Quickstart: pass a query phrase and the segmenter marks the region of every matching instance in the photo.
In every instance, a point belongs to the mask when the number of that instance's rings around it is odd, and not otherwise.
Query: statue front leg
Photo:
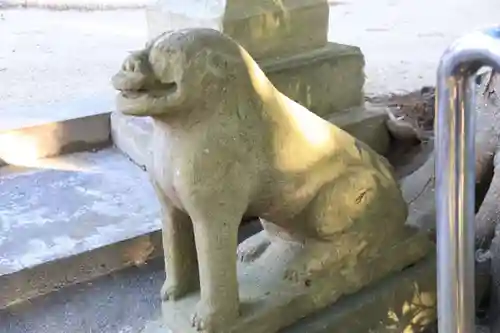
[[[165,281],[161,289],[161,298],[163,301],[170,300],[174,300],[182,297],[188,293],[199,288],[199,284],[196,248],[195,245],[193,227],[191,220],[188,215],[175,207],[157,184],[153,182],[154,187],[161,206],[162,222],[162,235],[164,254],[166,277]]]
[[[199,265],[201,294],[201,298],[192,319],[192,324],[197,330],[209,333],[221,332],[232,325],[239,315],[239,298],[236,263],[237,238],[238,228],[242,214],[235,214],[226,211],[221,207],[214,206],[215,212],[195,217],[192,214]]]

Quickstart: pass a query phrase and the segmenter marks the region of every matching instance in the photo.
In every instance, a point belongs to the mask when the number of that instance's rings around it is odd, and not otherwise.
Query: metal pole
[[[483,66],[490,66],[500,71],[500,26],[465,35],[450,45],[441,58],[437,75],[437,113],[435,122],[436,134],[436,189],[437,235],[438,311],[438,333],[471,333],[475,331],[474,268],[475,270],[474,249],[475,232],[474,227],[475,156],[474,147],[475,128],[474,99],[475,95],[474,78],[478,69]]]

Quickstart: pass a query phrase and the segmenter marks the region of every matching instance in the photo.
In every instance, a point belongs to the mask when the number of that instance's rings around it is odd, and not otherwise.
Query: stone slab
[[[283,253],[266,255],[265,260],[258,260],[250,264],[238,263],[238,274],[240,290],[241,314],[236,323],[224,332],[237,333],[273,333],[291,325],[299,319],[311,315],[317,311],[333,304],[343,296],[355,293],[367,285],[375,282],[424,258],[433,246],[425,233],[418,232],[413,229],[409,229],[402,239],[396,240],[375,257],[368,259],[360,259],[355,267],[341,266],[333,269],[320,278],[314,279],[307,285],[297,284],[283,279],[283,275],[286,268],[286,261]],[[163,302],[162,310],[165,326],[174,333],[195,333],[196,331],[191,325],[190,318],[199,299],[199,291],[174,302]],[[332,289],[332,284],[338,287]],[[351,270],[357,272],[352,275]]]
[[[325,0],[264,0],[254,1],[240,0],[203,2],[192,0],[180,2],[176,0],[159,0],[156,5],[151,7],[147,12],[148,26],[150,37],[154,37],[166,31],[197,27],[212,28],[220,31],[234,38],[256,59],[285,56],[324,46],[327,42],[329,22],[329,3]]]
[[[0,308],[19,301],[52,291],[70,284],[94,278],[120,268],[141,263],[153,256],[161,255],[159,234],[160,226],[159,204],[146,174],[115,149],[108,149],[94,153],[81,153],[38,161],[38,165],[27,168],[9,166],[0,168],[0,246]]]
[[[36,164],[37,159],[56,156],[76,152],[102,148],[111,145],[110,117],[110,113],[104,113],[78,118],[46,123],[34,126],[20,128],[0,131],[0,166],[7,164],[24,165]]]

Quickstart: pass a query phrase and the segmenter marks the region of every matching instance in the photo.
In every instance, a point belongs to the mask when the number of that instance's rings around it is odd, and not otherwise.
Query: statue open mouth
[[[154,88],[144,89],[139,89],[121,90],[121,94],[123,98],[130,99],[136,99],[147,96],[154,97],[160,97],[174,93],[177,91],[177,82],[169,82],[167,83],[155,83]]]

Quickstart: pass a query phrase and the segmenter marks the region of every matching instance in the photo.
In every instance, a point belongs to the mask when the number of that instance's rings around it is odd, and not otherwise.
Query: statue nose
[[[121,91],[141,90],[145,88],[148,80],[146,75],[140,72],[134,71],[135,72],[127,71],[120,71],[112,77],[112,83],[115,89]]]

